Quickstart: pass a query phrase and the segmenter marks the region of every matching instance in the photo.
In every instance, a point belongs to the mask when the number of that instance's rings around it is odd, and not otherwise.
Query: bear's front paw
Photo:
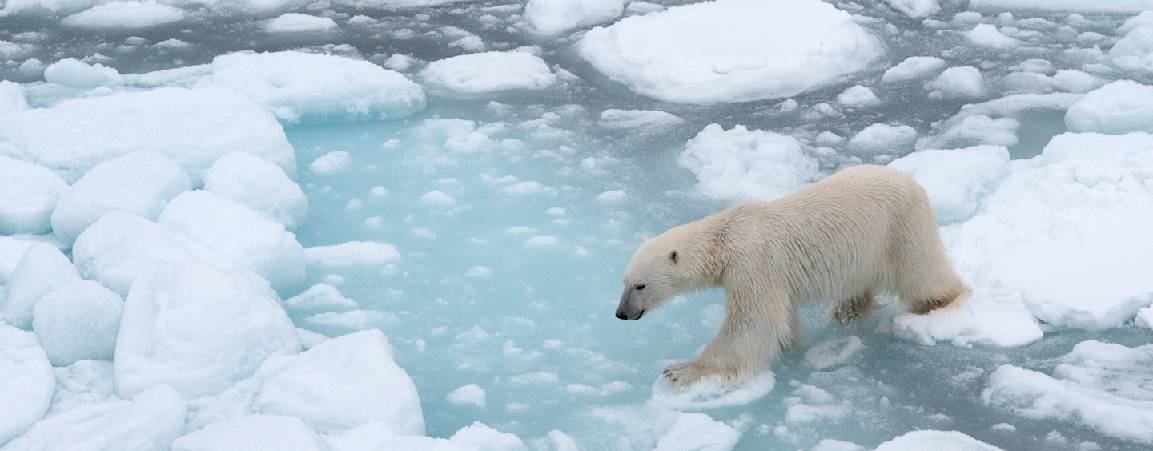
[[[682,390],[686,389],[703,379],[707,377],[714,376],[720,378],[721,372],[715,369],[695,361],[691,361],[675,364],[665,368],[663,373],[666,378]]]

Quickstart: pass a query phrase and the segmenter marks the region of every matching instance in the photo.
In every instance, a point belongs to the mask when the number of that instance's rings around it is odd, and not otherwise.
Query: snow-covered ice
[[[32,326],[33,311],[38,301],[46,294],[58,288],[80,280],[78,271],[61,251],[48,244],[38,243],[27,247],[5,285],[4,298],[0,304],[0,320],[17,327],[29,330]]]
[[[120,73],[114,69],[98,63],[92,64],[87,64],[74,58],[66,58],[48,65],[44,71],[44,80],[50,83],[79,88],[93,88],[103,86],[111,86],[123,84],[123,80]]]
[[[421,72],[421,78],[425,83],[437,88],[464,94],[477,94],[515,90],[537,90],[546,88],[556,83],[557,77],[541,58],[531,53],[523,51],[509,51],[505,52],[487,52],[461,55],[432,62]]]
[[[985,197],[1009,174],[1009,153],[1006,148],[997,146],[982,146],[969,148],[949,150],[928,150],[917,152],[891,162],[889,166],[908,173],[922,185],[928,193],[938,222],[945,224],[961,222],[971,217]]]
[[[209,168],[204,178],[204,189],[221,197],[238,202],[282,224],[289,230],[294,230],[305,221],[308,211],[308,200],[301,188],[279,167],[260,157],[242,152],[231,152],[221,157]]]
[[[911,18],[923,18],[931,16],[939,12],[942,8],[937,0],[886,0],[890,6]]]
[[[49,231],[51,213],[56,205],[61,192],[67,188],[67,184],[57,175],[44,167],[0,155],[0,194],[5,200],[0,205],[0,233],[9,234],[27,233],[40,234]]]
[[[973,9],[985,11],[1039,11],[1080,12],[1139,12],[1145,10],[1153,9],[1153,1],[1147,0],[1111,0],[1107,1],[1091,0],[971,0],[969,6]]]
[[[58,367],[67,366],[79,360],[112,360],[123,307],[122,298],[96,282],[88,281],[75,281],[51,291],[42,296],[34,307],[32,328],[53,365]]]
[[[548,34],[554,34],[564,32],[578,27],[592,25],[620,17],[627,2],[623,0],[530,0],[525,3],[524,16],[533,31]]]
[[[750,130],[741,125],[725,131],[719,124],[710,124],[688,142],[677,161],[696,175],[698,181],[697,190],[708,196],[722,199],[751,198],[771,199],[782,196],[818,179],[820,174],[816,160],[804,152],[799,142],[793,137],[768,131]]]
[[[121,1],[117,0],[97,5],[91,8],[64,18],[61,23],[68,26],[88,28],[109,29],[144,28],[182,21],[186,16],[182,9],[159,2],[143,1]]]
[[[1084,98],[1070,106],[1065,116],[1066,125],[1070,131],[1116,134],[1141,131],[1153,133],[1153,86],[1144,85],[1128,80],[1123,80],[1111,83],[1086,94]]]
[[[36,423],[23,435],[10,442],[1,449],[5,451],[93,450],[112,449],[130,451],[145,451],[167,449],[183,429],[187,411],[187,404],[182,396],[167,385],[159,385],[137,395],[130,400],[115,400],[87,405],[47,418]]]
[[[917,430],[905,434],[883,443],[874,450],[877,451],[909,451],[935,449],[959,451],[1000,451],[1001,449],[978,440],[958,431],[922,430]]]
[[[0,386],[0,402],[6,407],[0,410],[0,445],[22,434],[45,415],[49,408],[56,385],[56,381],[50,364],[45,353],[41,348],[34,334],[0,323],[0,374],[4,374],[5,380]]]
[[[947,62],[940,58],[929,56],[914,56],[906,59],[886,70],[882,76],[882,82],[888,83],[892,83],[925,78],[943,70],[947,67]]]
[[[324,449],[317,435],[299,419],[294,417],[254,415],[227,422],[214,424],[176,439],[172,444],[172,451],[252,451],[259,450],[308,451],[320,451]]]
[[[331,31],[339,27],[332,18],[314,16],[314,15],[294,13],[287,13],[270,20],[266,26],[266,30],[271,33],[317,32]]]

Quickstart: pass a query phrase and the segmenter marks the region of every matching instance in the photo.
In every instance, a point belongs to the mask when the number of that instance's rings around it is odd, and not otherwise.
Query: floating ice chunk
[[[1015,118],[994,118],[981,114],[963,115],[959,120],[952,120],[946,121],[946,129],[934,135],[926,137],[918,141],[916,145],[917,149],[936,149],[986,145],[999,146],[1012,146],[1017,144],[1019,140],[1017,133],[1022,124]]]
[[[81,280],[78,271],[61,251],[47,244],[37,243],[28,247],[23,254],[5,286],[5,295],[0,307],[0,320],[19,328],[28,329],[32,327],[33,312],[36,304],[45,294],[70,283]]]
[[[446,439],[428,437],[399,435],[395,434],[388,425],[378,422],[374,422],[336,434],[325,435],[324,439],[330,451],[370,451],[393,450],[434,451],[479,451],[470,445],[451,441]]]
[[[1003,365],[991,374],[982,398],[986,404],[1033,420],[1058,420],[1071,421],[1112,437],[1144,444],[1153,444],[1153,392],[1150,388],[1151,376],[1148,369],[1153,362],[1153,344],[1133,348],[1090,340],[1077,344],[1070,353],[1063,357],[1051,375],[1010,365]]]
[[[273,33],[319,32],[331,31],[339,28],[335,21],[329,18],[297,13],[286,13],[268,21],[265,27],[266,31]]]
[[[832,339],[814,345],[804,353],[805,360],[814,368],[818,370],[823,370],[846,364],[852,360],[855,355],[865,347],[860,338],[856,336],[848,336],[848,337]]]
[[[448,394],[446,400],[451,404],[459,406],[474,406],[482,409],[486,409],[486,393],[484,389],[475,384],[469,384],[456,388]]]
[[[325,311],[346,311],[358,308],[358,304],[354,301],[343,296],[337,288],[331,285],[322,283],[314,285],[300,294],[288,299],[284,303],[287,308],[297,313],[305,313]]]
[[[168,449],[172,442],[182,432],[187,412],[186,401],[172,388],[162,385],[140,393],[130,401],[117,400],[83,406],[45,419],[32,426],[26,434],[10,442],[2,450],[7,451],[95,450],[151,451]]]
[[[226,257],[183,235],[134,215],[115,212],[105,215],[78,237],[73,247],[73,256],[78,270],[84,278],[97,281],[122,296],[126,296],[133,281],[163,261],[203,261],[222,268],[238,268],[239,264]]]
[[[306,273],[304,251],[294,234],[285,230],[283,225],[264,217],[240,203],[225,199],[207,191],[191,191],[180,195],[171,201],[159,216],[157,223],[184,234],[218,252],[231,258],[266,279],[278,290],[294,288],[304,280]]]
[[[684,119],[670,113],[662,111],[634,110],[626,110],[610,109],[603,111],[600,115],[598,123],[601,127],[609,129],[654,129],[658,130],[685,123]]]
[[[449,440],[458,443],[471,447],[479,451],[527,451],[528,447],[520,438],[513,434],[498,431],[481,422],[474,422],[470,425],[463,427],[451,436]]]
[[[423,193],[419,199],[421,204],[432,207],[444,208],[455,205],[455,199],[446,193],[438,190],[434,190]]]
[[[322,327],[330,331],[334,331],[338,334],[377,328],[383,328],[397,321],[397,317],[394,313],[377,310],[354,309],[345,311],[333,311],[318,313],[307,317],[303,320],[310,325]]]
[[[1052,80],[1055,87],[1062,91],[1074,93],[1084,93],[1101,87],[1103,82],[1098,77],[1079,70],[1062,69],[1057,71],[1053,76]]]
[[[1153,306],[1149,307],[1146,307],[1139,310],[1136,317],[1135,322],[1137,326],[1146,328],[1153,329]]]
[[[353,241],[334,245],[305,248],[307,264],[311,267],[333,269],[360,266],[382,266],[394,263],[400,260],[401,256],[395,247],[390,244],[370,241]]]
[[[1139,27],[1128,33],[1111,48],[1108,53],[1108,58],[1113,65],[1124,70],[1133,71],[1145,74],[1153,73],[1153,26]]]
[[[895,126],[883,123],[875,123],[865,128],[848,140],[848,149],[855,153],[871,155],[885,154],[892,155],[902,155],[912,150],[916,142],[917,132],[911,126],[901,125]]]
[[[896,336],[925,345],[932,345],[939,341],[948,342],[955,346],[983,345],[987,346],[1008,347],[1022,346],[1041,339],[1043,334],[1039,324],[1018,297],[979,287],[975,292],[948,307],[935,310],[925,315],[902,313],[893,318],[892,330]]]
[[[426,107],[422,88],[399,73],[368,62],[339,56],[286,51],[265,53],[234,53],[216,57],[211,64],[212,74],[199,82],[203,84],[221,84],[240,90],[268,108],[281,120],[292,123],[366,119],[385,120],[404,118]]]
[[[0,445],[22,434],[31,426],[45,415],[49,408],[56,385],[56,380],[50,364],[35,335],[15,328],[0,322],[0,374],[4,374],[4,381],[0,386],[0,405],[4,406],[0,411]]]
[[[923,18],[932,16],[941,10],[938,0],[886,0],[889,5],[900,12],[911,18]]]
[[[67,366],[79,360],[112,360],[124,301],[119,296],[98,283],[90,281],[75,281],[49,292],[43,296],[35,306],[32,326],[53,366]]]
[[[1013,164],[1011,173],[984,201],[974,217],[946,234],[950,253],[960,272],[977,287],[997,287],[1021,297],[1032,314],[1050,324],[1096,330],[1117,326],[1131,319],[1139,308],[1153,304],[1153,276],[1148,265],[1115,265],[1119,261],[1138,260],[1153,252],[1153,242],[1144,238],[1153,225],[1153,134],[1135,133],[1126,135],[1064,134],[1053,138],[1039,157]]]
[[[65,17],[61,22],[65,26],[84,28],[113,29],[121,29],[144,28],[182,21],[185,13],[179,8],[158,2],[142,1],[113,1],[95,6],[82,12]]]
[[[461,55],[432,62],[421,72],[421,78],[430,85],[459,93],[473,94],[517,90],[535,90],[547,88],[556,82],[556,76],[541,58],[531,53],[520,51],[508,51],[506,52],[489,52]]]
[[[29,15],[40,15],[46,12],[50,14],[65,14],[85,9],[93,4],[96,0],[8,0],[0,11],[0,17],[6,16]]]
[[[55,171],[67,180],[75,180],[88,169],[105,160],[136,151],[156,151],[173,158],[197,183],[208,168],[222,155],[234,151],[242,151],[260,156],[278,165],[291,175],[295,173],[294,152],[277,120],[259,105],[237,91],[218,88],[164,88],[143,92],[128,92],[62,101],[51,107],[31,109],[8,115],[0,115],[0,140],[6,139],[15,144],[10,149],[0,145],[0,153],[40,164]]]
[[[964,33],[967,40],[975,45],[997,49],[1007,49],[1020,45],[1021,41],[1005,35],[998,30],[996,26],[989,24],[978,24],[971,30]]]
[[[845,90],[837,96],[837,102],[844,106],[852,108],[869,108],[877,106],[881,104],[880,98],[879,100],[872,90],[864,86],[856,85]]]
[[[687,143],[678,160],[680,164],[694,173],[698,180],[697,189],[704,195],[718,199],[753,198],[772,199],[782,196],[818,179],[820,175],[817,161],[805,153],[797,140],[789,136],[767,131],[751,130],[739,125],[729,130],[723,130],[719,124],[710,124]]]
[[[386,337],[378,330],[373,329],[331,339],[308,350],[287,367],[270,378],[261,389],[254,402],[254,407],[261,412],[299,417],[307,423],[322,430],[341,430],[353,428],[371,422],[381,422],[398,435],[424,435],[424,420],[416,387],[405,371],[394,362],[392,349]]]
[[[980,204],[981,200],[995,189],[998,183],[1009,175],[1009,153],[1006,148],[997,146],[981,146],[954,150],[929,150],[916,152],[892,162],[888,165],[911,175],[927,191],[939,224],[947,224],[961,222],[972,216]]]
[[[27,109],[28,105],[24,95],[24,90],[22,85],[6,80],[0,80],[0,115]],[[0,49],[0,55],[4,54]]]
[[[293,325],[280,306],[276,295],[264,280],[244,271],[225,271],[201,262],[185,261],[181,262],[161,262],[134,283],[125,303],[114,359],[117,388],[121,395],[129,396],[160,384],[168,384],[189,398],[212,395],[249,376],[270,356],[298,353],[300,345]]]
[[[1129,18],[1123,24],[1117,31],[1119,35],[1126,34],[1138,28],[1146,26],[1153,26],[1153,10],[1148,11],[1144,11],[1137,15]]]
[[[308,209],[308,200],[299,186],[288,177],[281,168],[259,157],[241,152],[232,152],[225,155],[215,162],[204,177],[204,189],[217,195],[246,205],[256,211],[282,224],[289,230],[295,229],[306,220]]]
[[[556,34],[580,27],[609,21],[620,17],[623,12],[626,0],[528,0],[525,6],[523,16],[534,31],[546,34]]]
[[[66,189],[67,185],[61,178],[51,171],[38,165],[6,157],[0,155],[0,199],[5,199],[0,205],[0,234],[17,234],[21,233],[40,234],[49,231],[50,216],[57,203],[60,193]]]
[[[902,435],[879,445],[874,451],[919,451],[936,449],[940,450],[961,451],[1001,451],[1001,449],[975,439],[963,433],[955,431],[923,430],[917,430]]]
[[[1153,86],[1145,85],[1127,80],[1121,80],[1109,84],[1090,92],[1069,108],[1065,116],[1065,123],[1070,131],[1120,134],[1137,131],[1153,132]]]
[[[576,48],[580,55],[608,77],[625,84],[637,93],[669,102],[692,103],[740,102],[762,99],[785,98],[837,82],[867,67],[885,53],[882,43],[853,21],[850,15],[824,2],[809,0],[723,0],[673,7],[661,12],[628,17],[608,27],[597,27],[586,33]]]
[[[832,439],[823,439],[810,451],[867,451],[867,448],[864,447],[852,442]]]
[[[1153,0],[1112,0],[1108,1],[1092,0],[971,0],[969,4],[970,8],[981,11],[1058,11],[1081,12],[1139,12],[1145,10],[1153,9]]]
[[[652,390],[652,400],[657,404],[680,410],[690,410],[711,409],[746,405],[767,395],[773,389],[775,382],[774,374],[770,371],[765,371],[739,384],[726,384],[711,380],[703,380],[683,391],[667,382],[663,376],[653,383]]]
[[[934,57],[915,56],[906,59],[885,71],[881,80],[884,83],[892,83],[904,81],[922,79],[942,71],[947,66],[947,62],[942,59]]]
[[[309,171],[316,175],[325,176],[337,174],[347,169],[350,161],[350,154],[346,151],[331,151],[322,155],[309,164]]]
[[[596,197],[596,201],[603,203],[616,203],[620,202],[626,198],[627,196],[626,192],[622,190],[610,190],[599,193]]]
[[[92,88],[104,86],[115,86],[123,84],[123,80],[120,74],[116,69],[104,66],[98,63],[90,65],[73,58],[65,58],[49,65],[44,72],[45,81],[61,85],[79,88]]]
[[[974,66],[961,66],[959,67],[951,67],[945,70],[935,79],[925,86],[934,91],[934,93],[945,98],[963,98],[968,99],[984,97],[986,93],[985,85],[980,71]]]
[[[334,3],[343,5],[363,8],[380,7],[408,8],[412,8],[443,5],[445,4],[473,2],[477,0],[334,0]]]
[[[176,439],[172,446],[171,451],[256,451],[260,450],[277,451],[322,451],[323,449],[317,436],[298,418],[278,416],[255,415],[215,424]]]
[[[134,152],[114,158],[96,165],[62,194],[51,217],[53,231],[64,243],[71,243],[88,227],[108,212],[117,211],[133,214],[149,219],[155,219],[168,202],[179,194],[192,188],[187,174],[173,161],[164,155],[153,152]]]
[[[740,438],[742,432],[731,426],[715,420],[703,413],[679,413],[668,432],[658,441],[654,451],[679,451],[706,450],[725,451],[730,450],[736,445]]]

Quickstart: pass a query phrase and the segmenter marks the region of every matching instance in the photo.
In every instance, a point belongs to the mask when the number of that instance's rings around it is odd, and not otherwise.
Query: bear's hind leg
[[[834,307],[833,314],[833,318],[840,323],[845,324],[853,322],[866,316],[871,312],[875,305],[875,297],[872,290],[867,290],[861,294],[841,302]]]
[[[961,285],[954,291],[941,296],[927,298],[912,302],[907,303],[908,309],[912,313],[921,315],[926,314],[934,310],[945,307],[951,304],[967,292],[967,288]]]

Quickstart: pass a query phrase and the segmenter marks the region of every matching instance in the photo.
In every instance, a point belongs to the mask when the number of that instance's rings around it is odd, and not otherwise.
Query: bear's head
[[[617,318],[624,320],[638,320],[647,312],[654,310],[672,296],[715,285],[718,277],[719,267],[714,237],[704,231],[694,222],[673,228],[658,236],[642,242],[632,258],[624,274],[624,288],[616,314]]]

